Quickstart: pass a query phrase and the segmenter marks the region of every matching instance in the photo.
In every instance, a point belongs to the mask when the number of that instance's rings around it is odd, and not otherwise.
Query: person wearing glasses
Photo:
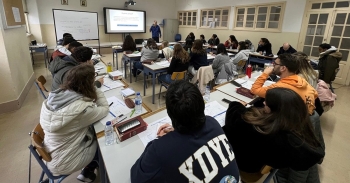
[[[298,93],[307,105],[309,114],[312,115],[315,109],[315,100],[318,96],[317,91],[304,79],[296,74],[299,68],[298,60],[297,56],[285,53],[287,54],[280,54],[277,59],[273,63],[273,67],[268,67],[264,70],[263,74],[259,76],[253,85],[250,92],[260,97],[265,98],[267,90],[278,87],[288,88]],[[276,83],[265,87],[263,86],[265,82],[271,74],[278,75],[281,79]]]

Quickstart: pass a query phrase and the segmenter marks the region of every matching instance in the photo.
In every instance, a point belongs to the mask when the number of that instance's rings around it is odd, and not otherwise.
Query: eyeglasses
[[[279,64],[278,64],[274,61],[271,63],[275,66],[276,65],[284,66],[285,65]]]

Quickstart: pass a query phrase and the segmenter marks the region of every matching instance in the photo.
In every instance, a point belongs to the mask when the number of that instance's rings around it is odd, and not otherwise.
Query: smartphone
[[[237,82],[233,80],[232,79],[231,84],[232,84],[238,87],[242,87],[242,85]]]
[[[135,127],[140,125],[140,122],[138,120],[134,120],[134,121],[129,122],[118,127],[117,128],[120,133],[123,133],[128,130]]]
[[[222,101],[229,104],[233,101],[231,101],[225,98],[223,98]]]

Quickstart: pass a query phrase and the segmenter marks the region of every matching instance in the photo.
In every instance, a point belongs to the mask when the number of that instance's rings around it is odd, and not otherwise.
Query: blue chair
[[[61,183],[68,175],[64,175],[54,176],[47,167],[45,163],[46,162],[50,162],[52,159],[50,155],[46,152],[43,146],[44,136],[45,135],[43,130],[40,124],[38,124],[29,135],[31,136],[31,140],[32,144],[29,145],[30,154],[29,163],[29,181],[30,183],[31,175],[31,155],[33,155],[41,167],[43,171],[42,172],[39,179],[39,183],[54,183],[56,179],[57,180],[59,181],[56,183]],[[48,179],[44,180],[43,179],[45,174],[47,175]]]
[[[175,40],[176,42],[181,41],[181,34],[176,34],[175,36]]]
[[[45,77],[42,75],[38,77],[34,83],[35,83],[35,85],[37,88],[39,92],[45,100],[46,98],[47,100],[47,97],[44,92],[44,91],[46,92],[50,92],[45,88],[44,84],[45,86],[46,81]]]

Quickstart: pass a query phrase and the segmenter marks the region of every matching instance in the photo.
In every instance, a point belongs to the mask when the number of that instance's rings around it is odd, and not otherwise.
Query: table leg
[[[144,68],[144,96],[146,96],[146,77],[148,73]],[[145,73],[147,72],[147,74]]]
[[[34,49],[30,48],[32,60],[32,65],[34,65],[34,59],[33,54],[33,50]]]
[[[115,49],[113,49],[113,57],[112,55],[113,59],[113,66],[116,66],[114,65],[115,63]]]
[[[126,73],[127,70],[126,65],[126,61],[125,60],[123,61],[124,65],[124,71],[125,79],[127,79],[127,71]],[[131,62],[130,60],[130,64],[131,66]]]
[[[47,49],[45,50],[44,51],[44,56],[45,68],[47,68],[47,61],[46,63],[47,59],[47,56],[46,58],[47,53]]]
[[[132,66],[134,61],[132,60],[130,60],[130,83],[132,83]]]
[[[99,148],[98,150],[99,166],[99,172],[101,180],[101,183],[108,183],[108,179],[107,172],[106,173],[104,162]]]
[[[118,71],[118,51],[116,49],[116,67]]]
[[[152,83],[153,87],[152,96],[152,104],[154,104],[155,96],[155,74],[156,76],[155,72],[152,72]]]

